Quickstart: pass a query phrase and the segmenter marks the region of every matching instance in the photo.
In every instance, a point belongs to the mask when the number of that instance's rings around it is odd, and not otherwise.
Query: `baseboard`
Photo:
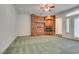
[[[31,35],[26,35],[22,36],[18,36],[15,38],[20,37],[31,37]]]
[[[70,40],[76,41],[79,42],[79,40],[75,39],[77,38],[70,39],[72,38],[62,37],[63,38]]]
[[[62,37],[62,34],[56,34],[57,37]]]

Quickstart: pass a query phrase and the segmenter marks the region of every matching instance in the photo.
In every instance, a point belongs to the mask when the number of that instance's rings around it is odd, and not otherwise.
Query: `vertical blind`
[[[74,17],[74,35],[75,37],[79,37],[79,16],[75,16],[77,17]]]
[[[70,33],[69,32],[69,18],[67,18],[66,21],[66,32]]]

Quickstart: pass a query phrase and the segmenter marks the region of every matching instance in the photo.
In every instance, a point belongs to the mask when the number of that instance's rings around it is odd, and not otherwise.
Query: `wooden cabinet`
[[[47,17],[43,17],[32,14],[31,17],[32,22],[30,23],[32,23],[32,27],[31,32],[32,30],[32,35],[55,35],[55,16]]]

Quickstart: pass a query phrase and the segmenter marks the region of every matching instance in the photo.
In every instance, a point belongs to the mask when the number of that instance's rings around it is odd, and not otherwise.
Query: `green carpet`
[[[42,36],[28,37],[24,36],[22,37],[17,37],[14,42],[10,45],[4,53],[7,54],[74,54],[79,53],[79,42],[71,40],[69,40],[65,38],[50,36]]]

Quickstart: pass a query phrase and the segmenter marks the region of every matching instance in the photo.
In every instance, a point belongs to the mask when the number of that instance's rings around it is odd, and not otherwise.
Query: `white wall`
[[[62,17],[57,16],[56,19],[56,24],[55,22],[56,26],[56,34],[60,34],[61,36],[62,32]]]
[[[16,15],[15,10],[13,6],[14,5],[10,5],[6,4],[8,5],[4,4],[6,5],[3,4],[1,5],[0,6],[0,53],[3,53],[8,46],[12,43],[16,36],[16,34],[15,30],[16,32],[15,27],[15,22],[16,16],[15,18]]]
[[[28,14],[17,14],[17,36],[25,36],[28,35],[26,36],[31,35],[31,16]]]

